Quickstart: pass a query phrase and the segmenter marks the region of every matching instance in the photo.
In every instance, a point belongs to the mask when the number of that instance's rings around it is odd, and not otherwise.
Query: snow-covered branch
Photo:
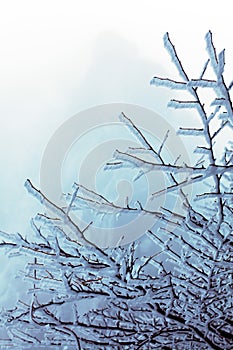
[[[179,80],[154,77],[151,84],[188,92],[191,98],[172,99],[169,106],[175,108],[187,108],[198,112],[201,127],[180,127],[178,134],[197,139],[196,152],[202,154],[198,161],[194,160],[192,164],[186,164],[181,156],[169,162],[164,151],[170,132],[165,133],[164,139],[156,149],[144,134],[123,111],[120,115],[120,120],[136,138],[138,146],[124,150],[117,150],[106,166],[106,170],[113,171],[118,168],[130,167],[139,171],[134,183],[145,173],[155,174],[159,171],[165,174],[168,184],[154,193],[150,193],[152,199],[160,193],[176,196],[182,203],[183,212],[176,211],[169,199],[160,207],[153,206],[152,200],[150,208],[142,205],[139,198],[135,206],[127,202],[121,206],[109,200],[99,193],[75,183],[71,192],[65,196],[66,204],[60,207],[52,202],[28,180],[25,185],[28,191],[42,204],[44,210],[31,221],[32,231],[25,237],[21,234],[11,234],[0,232],[0,248],[5,250],[9,256],[23,255],[29,257],[23,276],[31,285],[25,300],[19,300],[14,309],[1,311],[0,318],[6,332],[0,340],[0,347],[7,349],[64,349],[77,350],[104,349],[108,350],[135,349],[203,349],[230,350],[233,346],[233,286],[232,282],[233,268],[233,226],[232,222],[233,206],[232,196],[233,190],[233,152],[231,139],[227,140],[221,158],[217,153],[225,128],[232,130],[232,104],[229,92],[232,84],[227,88],[224,78],[225,55],[223,50],[218,55],[213,44],[211,31],[206,36],[208,57],[198,79],[190,79],[168,34],[164,38],[164,44],[180,76]],[[88,232],[95,219],[90,221],[83,230],[73,217],[76,211],[95,212],[104,217],[109,216],[140,214],[154,219],[154,225],[147,230],[141,239],[124,246],[120,244],[112,248],[100,248],[88,239]],[[203,88],[212,89],[216,95],[208,108],[202,100],[200,92]],[[212,66],[215,79],[206,78],[207,72]],[[190,185],[194,186],[192,196],[184,190]]]

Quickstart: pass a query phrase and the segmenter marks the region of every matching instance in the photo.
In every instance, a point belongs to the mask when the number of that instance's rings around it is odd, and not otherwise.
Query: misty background
[[[219,51],[226,47],[226,80],[231,79],[233,57],[231,33],[228,29],[231,22],[231,12],[224,1],[222,7],[214,7],[213,2],[207,1],[185,5],[185,1],[127,1],[110,2],[106,0],[90,1],[25,1],[9,1],[0,3],[0,118],[1,122],[0,135],[0,163],[1,167],[0,192],[0,229],[9,232],[20,232],[25,235],[30,229],[29,219],[40,209],[37,202],[28,195],[23,185],[26,179],[30,178],[35,185],[39,187],[40,164],[46,146],[56,129],[69,118],[78,112],[97,105],[115,102],[135,104],[151,109],[163,116],[176,128],[184,115],[165,108],[169,99],[175,92],[150,86],[149,82],[154,75],[177,78],[177,74],[163,45],[163,34],[168,31],[190,75],[198,78],[206,57],[204,36],[209,29],[213,31],[215,45]],[[21,290],[21,279],[14,280],[16,269],[24,267],[23,259],[9,260],[1,250],[0,271],[0,306],[8,304],[13,306]]]

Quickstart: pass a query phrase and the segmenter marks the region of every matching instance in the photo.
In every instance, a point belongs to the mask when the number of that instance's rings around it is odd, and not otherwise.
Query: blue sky
[[[207,0],[188,4],[184,1],[113,1],[102,0],[96,1],[21,1],[11,0],[0,4],[0,91],[1,95],[0,112],[1,123],[0,134],[1,151],[0,156],[1,171],[0,192],[0,229],[11,232],[20,231],[24,233],[29,229],[29,219],[39,209],[34,200],[28,196],[23,186],[25,179],[29,178],[39,187],[40,163],[46,146],[56,129],[69,118],[78,112],[99,104],[115,102],[137,104],[154,110],[165,117],[171,116],[171,125],[177,126],[179,122],[174,116],[174,112],[167,111],[166,106],[170,94],[167,90],[150,87],[149,82],[153,75],[172,76],[176,74],[162,41],[163,34],[168,30],[190,73],[197,76],[204,62],[205,52],[204,34],[210,29],[213,31],[215,44],[218,49],[226,48],[226,76],[232,78],[231,63],[233,59],[231,31],[228,29],[231,22],[231,12],[224,1],[222,8]],[[0,273],[4,289],[1,294],[6,293],[7,287],[6,278],[7,272],[12,271],[10,263],[4,258],[2,266],[7,266]]]

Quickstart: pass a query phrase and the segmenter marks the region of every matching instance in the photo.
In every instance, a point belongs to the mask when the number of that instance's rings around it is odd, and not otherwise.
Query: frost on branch
[[[164,148],[169,137],[168,132],[158,149],[154,148],[130,117],[122,113],[120,119],[138,141],[138,148],[115,151],[114,159],[105,166],[110,171],[122,167],[132,167],[138,169],[138,179],[143,173],[162,171],[166,174],[168,185],[152,194],[152,199],[164,193],[179,196],[182,200],[186,215],[174,211],[169,202],[158,210],[144,208],[139,200],[133,207],[129,202],[121,207],[79,184],[74,184],[73,192],[67,195],[67,206],[59,208],[47,198],[27,180],[26,187],[44,206],[45,212],[32,220],[33,235],[26,237],[1,233],[1,246],[11,256],[24,253],[29,257],[24,278],[32,283],[25,300],[19,300],[13,310],[1,310],[1,322],[7,330],[0,342],[3,348],[26,349],[182,349],[233,349],[233,281],[232,179],[233,160],[232,127],[233,119],[230,92],[232,84],[227,85],[224,79],[225,52],[217,54],[210,31],[206,36],[207,51],[208,57],[198,79],[189,78],[168,35],[164,37],[165,46],[180,75],[180,82],[172,79],[153,77],[151,84],[180,90],[191,97],[187,100],[172,100],[168,105],[173,108],[190,108],[196,112],[200,122],[200,127],[181,127],[178,134],[198,139],[192,165],[183,163],[182,156],[168,163],[164,154]],[[84,208],[98,212],[102,215],[112,215],[138,213],[152,217],[159,223],[160,229],[152,228],[145,233],[144,239],[150,240],[154,245],[154,250],[143,254],[139,240],[126,246],[118,246],[112,249],[96,247],[87,237],[92,221],[84,228],[79,228],[71,213]],[[213,90],[215,96],[208,106],[204,100],[202,91],[207,88]],[[212,70],[213,79],[206,78],[208,70]],[[193,197],[189,195],[188,187],[193,187]]]

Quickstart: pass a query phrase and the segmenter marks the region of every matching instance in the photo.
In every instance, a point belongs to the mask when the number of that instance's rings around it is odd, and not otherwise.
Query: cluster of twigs
[[[32,287],[28,292],[27,301],[20,300],[14,310],[2,310],[1,319],[9,334],[1,341],[3,348],[28,349],[120,349],[233,349],[233,274],[232,183],[233,155],[232,144],[226,142],[221,159],[216,156],[219,138],[226,129],[231,133],[233,122],[233,113],[230,95],[231,83],[228,88],[223,77],[225,60],[223,50],[218,56],[212,41],[212,33],[206,35],[207,50],[209,57],[199,79],[189,79],[167,33],[164,38],[165,45],[181,77],[180,81],[155,77],[151,84],[190,92],[190,100],[172,100],[169,105],[175,108],[194,108],[200,117],[201,127],[180,128],[180,134],[202,137],[203,144],[197,146],[196,151],[202,155],[194,164],[182,164],[182,157],[170,165],[163,156],[163,148],[168,134],[157,151],[129,117],[122,113],[120,119],[136,137],[139,143],[138,148],[115,152],[113,161],[105,165],[109,169],[130,166],[145,172],[164,171],[170,183],[167,188],[151,195],[157,196],[166,191],[181,197],[187,214],[175,213],[169,206],[158,211],[149,210],[141,205],[120,207],[80,185],[75,184],[73,193],[67,196],[68,202],[67,206],[60,208],[47,198],[27,180],[26,187],[46,208],[46,213],[38,215],[32,222],[34,234],[29,240],[20,235],[1,234],[1,246],[11,254],[27,254],[30,258],[25,271],[25,279],[32,281]],[[160,224],[160,230],[150,230],[144,235],[155,243],[155,252],[146,256],[139,254],[140,241],[110,249],[97,247],[87,238],[88,226],[84,229],[80,228],[72,217],[72,212],[81,208],[83,204],[98,211],[111,214],[137,212],[154,217]],[[212,88],[217,96],[212,102],[210,113],[200,98],[199,91],[204,88]],[[191,184],[201,189],[193,198],[188,198],[185,188]],[[205,73],[212,67],[215,79],[205,79]],[[150,160],[143,156],[150,154]]]

